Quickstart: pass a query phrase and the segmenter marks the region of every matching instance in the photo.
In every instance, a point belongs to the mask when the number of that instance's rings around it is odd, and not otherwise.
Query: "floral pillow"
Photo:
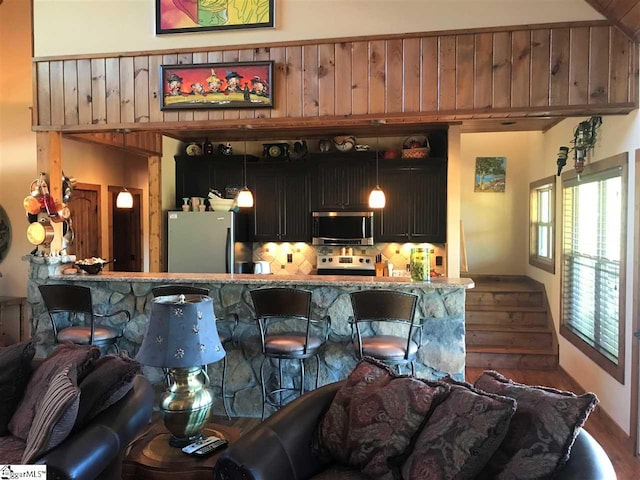
[[[494,394],[511,397],[517,401],[517,409],[511,421],[506,437],[481,474],[483,478],[515,479],[533,478],[530,473],[535,472],[535,478],[542,478],[550,476],[568,460],[573,443],[580,429],[599,401],[592,392],[579,396],[572,393],[545,387],[523,385],[512,381],[493,371],[486,371],[475,381],[475,387]]]
[[[450,386],[440,382],[431,382],[397,374],[385,365],[365,356],[358,364],[336,395],[329,409],[320,422],[317,440],[321,456],[357,468],[374,479],[393,480],[396,467],[390,465],[390,461],[404,452],[410,444],[412,439],[437,405],[449,395]]]
[[[431,478],[464,479],[473,479],[481,471],[503,440],[507,432],[511,418],[516,410],[516,403],[513,399],[476,390],[473,386],[447,378],[446,382],[451,384],[451,393],[445,401],[436,407],[428,421],[419,434],[414,448],[402,466],[402,479],[407,480],[418,480]]]

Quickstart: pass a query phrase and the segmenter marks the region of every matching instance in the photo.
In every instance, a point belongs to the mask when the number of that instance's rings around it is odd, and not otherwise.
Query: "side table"
[[[219,455],[222,450],[206,458],[199,458],[185,454],[180,449],[169,445],[170,434],[165,427],[162,419],[154,416],[154,419],[147,430],[136,439],[130,446],[122,465],[122,480],[174,480],[178,478],[182,480],[201,480],[205,478],[212,478],[212,472]],[[213,435],[227,439],[230,445],[240,437],[240,429],[233,427],[212,423],[208,423],[205,427],[203,433],[206,437]]]
[[[26,298],[22,297],[0,296],[0,343],[5,334],[5,313],[8,307],[18,307],[19,311],[19,342],[23,341],[24,333],[24,319],[26,308]]]

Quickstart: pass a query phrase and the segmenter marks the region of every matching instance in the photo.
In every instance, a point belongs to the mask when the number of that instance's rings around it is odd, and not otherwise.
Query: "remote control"
[[[222,440],[218,437],[214,436],[210,436],[197,441],[186,446],[182,448],[183,453],[192,454],[197,450],[213,443]]]
[[[198,449],[191,454],[198,457],[205,457],[214,453],[221,448],[224,448],[228,443],[228,441],[224,439],[219,439],[211,443],[210,443]]]

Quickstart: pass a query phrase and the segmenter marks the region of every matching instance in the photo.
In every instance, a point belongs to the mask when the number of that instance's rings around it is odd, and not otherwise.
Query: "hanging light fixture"
[[[133,209],[133,196],[124,186],[116,198],[116,208],[121,209]],[[126,133],[123,129],[122,133],[122,137],[123,151],[126,151]],[[122,160],[123,166],[123,172],[125,171],[124,164],[124,158],[125,156],[123,152]]]
[[[238,193],[237,199],[237,203],[238,207],[244,208],[248,208],[253,207],[254,203],[254,199],[251,191],[247,188],[246,173],[247,170],[246,161],[247,143],[245,138],[244,145],[243,173],[244,186],[242,190]]]
[[[369,208],[381,209],[385,207],[386,201],[384,191],[380,188],[379,183],[379,136],[377,133],[376,140],[376,187],[370,192],[369,199]]]

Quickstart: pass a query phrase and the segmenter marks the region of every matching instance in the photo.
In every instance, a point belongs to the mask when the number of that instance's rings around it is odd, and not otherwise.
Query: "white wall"
[[[542,152],[543,148],[541,132],[504,132],[492,133],[462,134],[461,139],[461,166],[460,189],[461,217],[464,229],[469,274],[484,274],[522,275],[525,271],[525,265],[528,260],[528,231],[522,227],[528,222],[528,190],[529,182],[527,174],[531,164],[543,162]],[[504,193],[474,192],[476,157],[492,157],[495,156],[506,157],[506,184]]]
[[[0,264],[0,295],[13,296],[26,296],[28,263],[21,261],[21,257],[28,254],[34,247],[26,239],[26,231],[28,224],[22,203],[25,196],[29,194],[29,185],[37,177],[36,142],[35,134],[31,132],[31,108],[32,102],[31,71],[31,39],[29,26],[30,20],[29,1],[19,0],[5,0],[0,7],[0,203],[9,216],[12,232],[12,242],[7,256]]]
[[[630,433],[631,369],[632,322],[633,275],[635,266],[633,264],[634,199],[638,186],[634,184],[635,170],[635,150],[640,147],[640,117],[637,110],[628,115],[603,117],[603,123],[598,132],[598,143],[590,155],[590,161],[595,162],[620,153],[629,152],[628,187],[627,258],[625,304],[626,323],[625,340],[627,361],[625,367],[625,385],[619,383],[559,334],[560,364],[585,390],[596,392],[601,402],[601,406],[626,433]],[[563,121],[543,135],[544,148],[543,161],[530,164],[528,181],[534,181],[556,173],[556,161],[558,149],[561,145],[569,146],[575,127],[585,118],[571,118]],[[545,284],[556,329],[558,332],[560,317],[560,269],[561,237],[556,235],[556,275],[550,274],[527,264],[525,270],[527,275]],[[561,222],[561,181],[557,179],[556,221]],[[573,163],[570,159],[565,168],[572,168]],[[561,232],[560,223],[557,223],[557,231]],[[525,228],[525,222],[521,222],[522,228]]]
[[[247,29],[232,31],[155,35],[155,0],[34,0],[35,56],[137,51],[232,45],[249,45],[257,43],[381,34],[434,31],[467,28],[602,19],[584,0],[312,0],[276,0],[276,29]]]

